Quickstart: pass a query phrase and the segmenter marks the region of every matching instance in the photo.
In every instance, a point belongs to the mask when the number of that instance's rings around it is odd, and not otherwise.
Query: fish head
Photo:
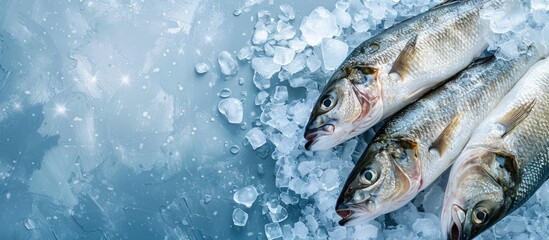
[[[383,113],[379,82],[377,79],[377,68],[366,66],[356,66],[354,67],[346,67],[337,71],[324,89],[317,101],[313,109],[305,130],[304,136],[307,141],[305,148],[311,151],[324,150],[335,146],[367,130],[381,120]]]
[[[361,222],[366,222],[386,213],[393,211],[409,202],[415,195],[421,185],[421,180],[419,162],[417,156],[417,145],[412,141],[402,139],[395,140],[375,142],[369,147],[353,170],[349,176],[337,201],[336,207],[336,211],[342,219],[339,224],[343,226],[355,225]]]
[[[502,219],[508,212],[512,201],[513,191],[518,179],[518,175],[516,162],[511,155],[498,151],[494,151],[487,149],[477,149],[459,157],[457,162],[460,166],[454,166],[451,171],[442,211],[441,218],[441,225],[443,233],[447,233],[447,238],[452,240],[461,239],[472,239]],[[459,160],[463,157],[464,161]]]

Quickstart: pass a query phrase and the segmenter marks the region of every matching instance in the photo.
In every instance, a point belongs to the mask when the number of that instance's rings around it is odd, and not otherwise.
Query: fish
[[[478,127],[463,151],[457,159],[451,169],[445,194],[441,217],[442,232],[449,239],[470,239],[474,238],[525,203],[549,177],[549,109],[549,59],[544,59],[534,65]]]
[[[345,226],[368,221],[402,207],[433,182],[448,169],[467,143],[475,128],[512,88],[527,71],[532,66],[542,57],[537,48],[529,47],[517,58],[510,61],[488,57],[477,61],[446,83],[407,107],[397,114],[382,127],[360,158],[348,177],[336,205],[336,211],[342,219],[338,224]]]
[[[326,150],[335,146],[364,132],[380,121],[392,115],[465,68],[488,47],[487,39],[492,36],[488,21],[481,18],[479,11],[487,0],[454,0],[443,4],[417,16],[396,24],[362,43],[356,48],[351,53],[338,68],[325,86],[314,106],[304,132],[306,141],[305,148],[310,151]]]

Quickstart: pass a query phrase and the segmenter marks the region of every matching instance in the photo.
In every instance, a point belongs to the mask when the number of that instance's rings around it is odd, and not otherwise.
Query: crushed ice
[[[312,153],[304,150],[303,128],[307,122],[309,114],[322,86],[351,50],[363,41],[397,22],[425,11],[439,3],[431,0],[413,1],[339,0],[333,8],[317,7],[299,22],[295,21],[295,12],[291,6],[286,4],[280,6],[280,12],[275,14],[262,10],[258,12],[250,43],[238,51],[238,60],[248,61],[255,72],[253,82],[258,89],[254,103],[261,108],[261,113],[257,118],[258,125],[247,132],[246,137],[252,148],[258,151],[266,144],[275,146],[271,157],[276,161],[275,182],[280,191],[276,194],[265,194],[259,203],[272,221],[264,227],[266,239],[284,238],[289,239],[310,237],[340,239],[346,238],[361,239],[374,239],[379,237],[391,239],[410,238],[440,238],[439,215],[446,180],[438,180],[403,208],[374,220],[354,227],[341,227],[336,224],[339,219],[334,210],[335,203],[344,181],[359,156],[367,145],[365,139],[371,139],[374,133],[371,129],[365,136],[353,139],[331,150]],[[541,42],[549,50],[549,24],[545,24],[548,19],[549,4],[545,1],[533,0],[531,6],[519,1],[511,1],[488,6],[481,16],[490,20],[492,31],[501,34],[491,40],[490,49],[502,48],[498,57],[512,58],[522,51],[524,43],[528,39]],[[495,236],[499,237],[540,236],[536,231],[549,224],[549,219],[531,213],[547,210],[549,184],[545,184],[525,206],[482,235],[486,237]],[[246,186],[235,193],[235,202],[251,207],[258,194],[253,186]],[[233,216],[236,225],[242,224],[243,214],[238,207]],[[301,209],[298,217],[288,217],[288,209]],[[247,1],[247,6],[261,1]],[[512,9],[510,15],[501,14]],[[264,166],[258,164],[258,173]],[[532,224],[539,227],[527,227]]]

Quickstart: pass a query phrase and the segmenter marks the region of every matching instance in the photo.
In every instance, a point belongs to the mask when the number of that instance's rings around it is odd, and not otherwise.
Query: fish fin
[[[438,8],[443,6],[457,2],[460,2],[464,0],[445,0],[435,6],[434,8]]]
[[[390,69],[389,74],[395,73],[399,76],[401,80],[404,80],[409,70],[409,66],[415,54],[416,50],[416,46],[418,35],[416,35],[408,41],[402,50],[392,66],[391,71]]]
[[[531,111],[535,105],[536,101],[534,98],[532,101],[524,103],[518,107],[513,109],[512,110],[508,112],[502,117],[497,122],[505,127],[505,131],[502,135],[502,138],[503,137],[509,133],[528,116]]]
[[[450,122],[437,138],[432,144],[429,150],[434,149],[438,151],[440,156],[441,155],[445,152],[448,145],[449,141],[453,136],[453,134],[455,131],[458,123],[461,118],[462,113],[458,113],[460,114],[455,115],[451,122]]]

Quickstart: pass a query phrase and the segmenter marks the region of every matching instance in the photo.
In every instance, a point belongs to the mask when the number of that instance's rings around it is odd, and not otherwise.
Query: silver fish
[[[364,42],[353,51],[333,75],[325,87],[312,111],[304,136],[308,142],[305,147],[312,151],[328,149],[362,133],[380,121],[392,115],[405,106],[416,100],[428,91],[465,68],[488,47],[487,38],[492,33],[487,22],[481,19],[479,11],[487,0],[466,0],[464,1],[451,1],[393,26]]]
[[[449,239],[469,239],[474,238],[522,205],[549,177],[549,58],[535,64],[479,126],[452,167],[445,195],[441,218],[443,232]]]
[[[451,164],[465,146],[474,129],[526,72],[529,68],[542,57],[533,46],[518,58],[512,61],[490,58],[481,63],[475,64],[463,71],[450,81],[406,108],[392,118],[380,131],[361,157],[349,176],[337,202],[336,212],[342,217],[341,225],[352,224],[367,221],[402,207],[441,175]]]

